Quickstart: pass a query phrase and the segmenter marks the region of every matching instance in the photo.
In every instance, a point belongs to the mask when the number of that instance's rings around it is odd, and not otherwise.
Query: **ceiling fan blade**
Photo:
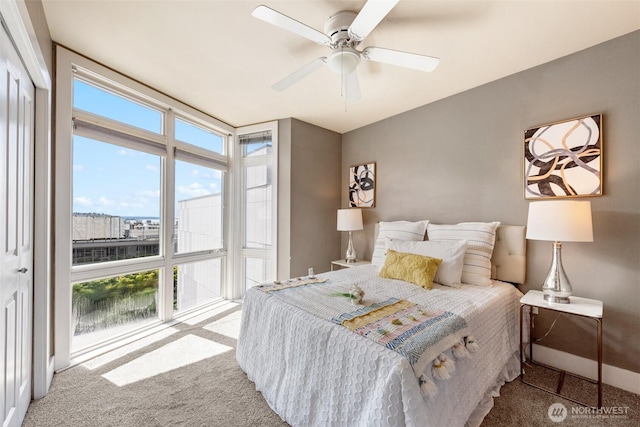
[[[272,88],[277,91],[282,91],[286,89],[292,85],[305,77],[323,66],[326,62],[326,57],[320,57],[309,63],[286,77],[273,85]]]
[[[344,90],[346,93],[347,102],[355,102],[361,100],[361,95],[357,71],[354,71],[344,76]]]
[[[440,62],[439,58],[423,55],[375,47],[367,47],[362,51],[362,55],[365,59],[413,69],[421,71],[425,71],[429,72],[434,70]]]
[[[361,41],[367,37],[370,33],[391,10],[398,2],[400,0],[368,0],[365,4],[349,27],[348,32],[350,38],[355,41]]]
[[[321,45],[328,45],[331,43],[331,39],[325,34],[294,19],[289,17],[266,6],[261,5],[252,10],[252,16],[253,16],[266,22],[301,36]]]

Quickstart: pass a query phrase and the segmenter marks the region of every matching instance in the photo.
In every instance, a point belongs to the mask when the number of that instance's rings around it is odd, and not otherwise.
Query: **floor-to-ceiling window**
[[[227,288],[228,252],[229,148],[234,129],[181,103],[58,47],[58,129],[56,156],[56,364],[59,369],[77,355],[193,310],[224,297]]]
[[[277,181],[277,123],[270,122],[257,125],[249,126],[238,130],[237,148],[239,161],[239,169],[241,188],[240,194],[242,218],[240,234],[242,244],[240,257],[241,261],[240,269],[241,273],[242,292],[251,287],[276,278],[276,265]]]

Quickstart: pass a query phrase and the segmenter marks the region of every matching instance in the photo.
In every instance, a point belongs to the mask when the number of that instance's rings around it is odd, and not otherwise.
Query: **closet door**
[[[31,400],[31,379],[33,274],[33,172],[34,86],[4,28],[0,27],[0,309],[0,352],[2,359],[0,378],[2,389],[0,405],[3,426],[20,426]]]

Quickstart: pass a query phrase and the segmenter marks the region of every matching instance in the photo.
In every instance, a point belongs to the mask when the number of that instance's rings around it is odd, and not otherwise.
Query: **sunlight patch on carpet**
[[[119,386],[123,386],[197,362],[232,350],[232,348],[194,335],[187,335],[102,375],[106,379]]]
[[[221,313],[234,308],[238,306],[239,304],[231,302],[226,302],[220,306],[215,307],[203,313],[190,318],[184,320],[183,322],[192,326]]]
[[[168,337],[179,331],[178,329],[172,328],[166,328],[151,335],[114,350],[92,359],[82,364],[82,366],[92,370],[100,367],[138,350]]]
[[[242,312],[243,311],[239,310],[212,323],[202,328],[237,340],[239,337]]]

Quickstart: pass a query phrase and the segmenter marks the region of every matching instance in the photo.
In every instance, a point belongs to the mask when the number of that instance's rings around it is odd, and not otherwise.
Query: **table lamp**
[[[363,229],[363,225],[361,209],[357,208],[352,208],[348,209],[339,209],[337,212],[337,231],[348,231],[349,233],[348,246],[345,255],[345,261],[348,263],[356,262],[356,254],[352,240],[352,231],[361,230]]]
[[[553,241],[553,254],[551,266],[542,288],[545,300],[554,303],[569,303],[569,297],[572,293],[572,288],[569,280],[563,268],[561,258],[561,242],[593,242],[591,203],[587,201],[563,200],[559,201],[536,201],[529,204],[526,238],[533,240]]]

